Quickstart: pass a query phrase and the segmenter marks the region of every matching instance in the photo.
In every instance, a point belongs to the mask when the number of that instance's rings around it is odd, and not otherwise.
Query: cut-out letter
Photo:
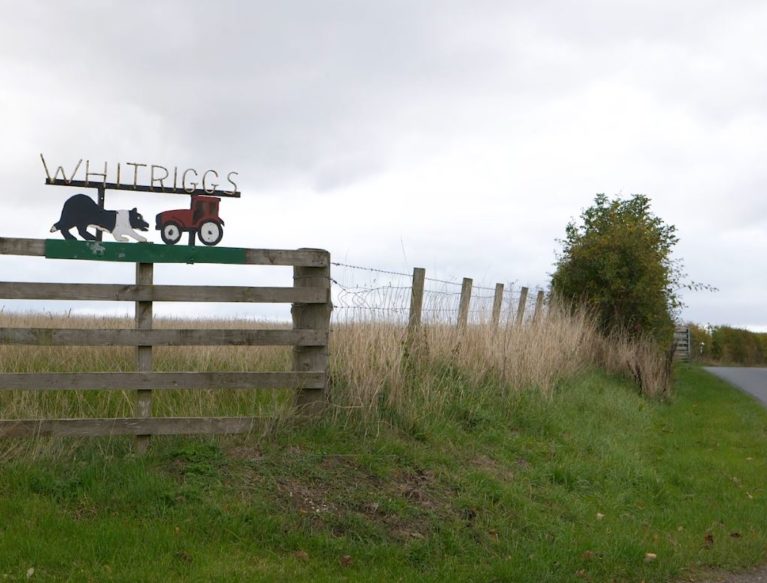
[[[214,193],[218,183],[214,183],[210,185],[210,190],[206,185],[206,179],[209,174],[213,174],[217,180],[219,177],[218,173],[214,170],[208,170],[203,174],[202,181],[202,187],[205,192],[209,194]]]

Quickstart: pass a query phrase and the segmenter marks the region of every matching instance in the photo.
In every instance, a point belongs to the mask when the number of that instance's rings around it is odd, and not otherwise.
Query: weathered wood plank
[[[411,296],[408,325],[410,329],[421,325],[425,278],[425,268],[420,268],[416,267],[413,271],[411,292]]]
[[[312,305],[299,303],[294,303],[291,310],[294,329],[312,329],[325,333],[329,331],[332,306],[330,295],[330,265],[323,267],[294,267],[293,280],[297,289],[311,289],[322,293],[326,299],[325,303]],[[300,391],[297,395],[296,404],[301,414],[320,414],[326,405],[328,397],[327,391],[328,379],[329,354],[327,346],[296,346],[293,350],[293,371],[323,371],[322,391]]]
[[[328,300],[326,291],[318,288],[267,287],[209,286],[193,286],[113,284],[80,284],[58,283],[16,282],[0,282],[0,298],[38,300],[43,299],[109,301],[228,302],[275,303],[324,303]]]
[[[463,328],[467,327],[469,310],[473,283],[472,278],[463,278],[461,293],[459,303],[458,323],[458,327]]]
[[[195,246],[169,246],[151,243],[145,244],[133,243],[73,241],[61,239],[50,239],[4,238],[0,237],[0,255],[17,255],[46,256],[46,249],[50,258],[73,259],[83,259],[156,263],[237,263],[257,265],[324,267],[330,264],[329,254],[326,250],[312,249],[286,250],[282,249],[261,249]],[[104,248],[104,256],[100,252],[100,248]]]
[[[137,301],[135,305],[135,329],[141,331],[151,331],[153,324],[153,301]],[[134,407],[134,416],[138,418],[147,418],[152,417],[152,388],[145,388],[137,391]],[[153,347],[149,345],[137,345],[136,350],[136,370],[141,373],[150,373],[153,368]],[[153,285],[153,279],[154,263],[138,263],[135,265],[136,285]],[[137,435],[134,444],[134,448],[137,453],[143,453],[147,450],[150,440],[150,435]]]
[[[498,327],[500,320],[502,305],[503,296],[504,290],[504,283],[496,283],[493,302],[492,311],[492,315],[491,319],[493,327]]]
[[[302,267],[328,267],[330,264],[330,257],[328,252],[324,250],[312,249],[286,250],[245,249],[245,264],[257,265],[293,266]]]
[[[79,419],[29,420],[0,420],[0,438],[41,437],[145,435],[174,435],[247,433],[257,429],[265,422],[267,418],[251,417],[216,417],[188,418],[184,417],[156,418],[101,418]]]
[[[544,291],[540,289],[537,293],[534,311],[533,318],[533,322],[538,322],[542,316],[542,312],[544,304]]]
[[[323,389],[326,383],[326,372],[320,371],[286,372],[176,372],[171,373],[143,372],[103,373],[0,373],[0,390],[136,390],[153,389],[164,390],[181,389],[185,390],[202,389],[270,389],[281,388],[304,389]]]
[[[45,240],[39,239],[15,238],[6,238],[0,237],[0,255],[16,255],[43,256],[45,251]]]
[[[523,286],[521,289],[520,294],[515,321],[515,325],[520,325],[523,323],[527,300],[528,293],[529,291],[528,287]]]
[[[166,329],[142,330],[120,329],[66,329],[44,328],[0,328],[0,344],[34,345],[47,346],[294,346],[327,346],[328,332],[306,329],[296,330],[246,330],[214,329]]]

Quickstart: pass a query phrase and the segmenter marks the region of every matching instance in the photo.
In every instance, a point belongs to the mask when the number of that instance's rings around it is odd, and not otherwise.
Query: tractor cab
[[[192,221],[195,225],[199,225],[204,219],[213,217],[218,218],[219,212],[219,207],[220,199],[216,197],[202,196],[194,196],[191,201]]]

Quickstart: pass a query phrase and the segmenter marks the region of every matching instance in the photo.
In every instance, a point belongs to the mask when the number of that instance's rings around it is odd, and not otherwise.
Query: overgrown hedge
[[[704,328],[698,325],[690,324],[693,359],[710,363],[752,366],[767,365],[767,334],[753,332],[743,329],[726,326],[720,326]]]

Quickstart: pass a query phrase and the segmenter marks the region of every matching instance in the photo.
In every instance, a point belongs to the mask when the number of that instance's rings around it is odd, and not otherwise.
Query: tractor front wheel
[[[221,240],[223,236],[223,229],[221,225],[213,221],[205,221],[200,227],[198,231],[198,236],[200,240],[204,245],[211,246],[218,244]]]
[[[182,232],[179,224],[171,221],[163,225],[161,232],[161,237],[164,242],[169,245],[174,245],[180,240]]]

